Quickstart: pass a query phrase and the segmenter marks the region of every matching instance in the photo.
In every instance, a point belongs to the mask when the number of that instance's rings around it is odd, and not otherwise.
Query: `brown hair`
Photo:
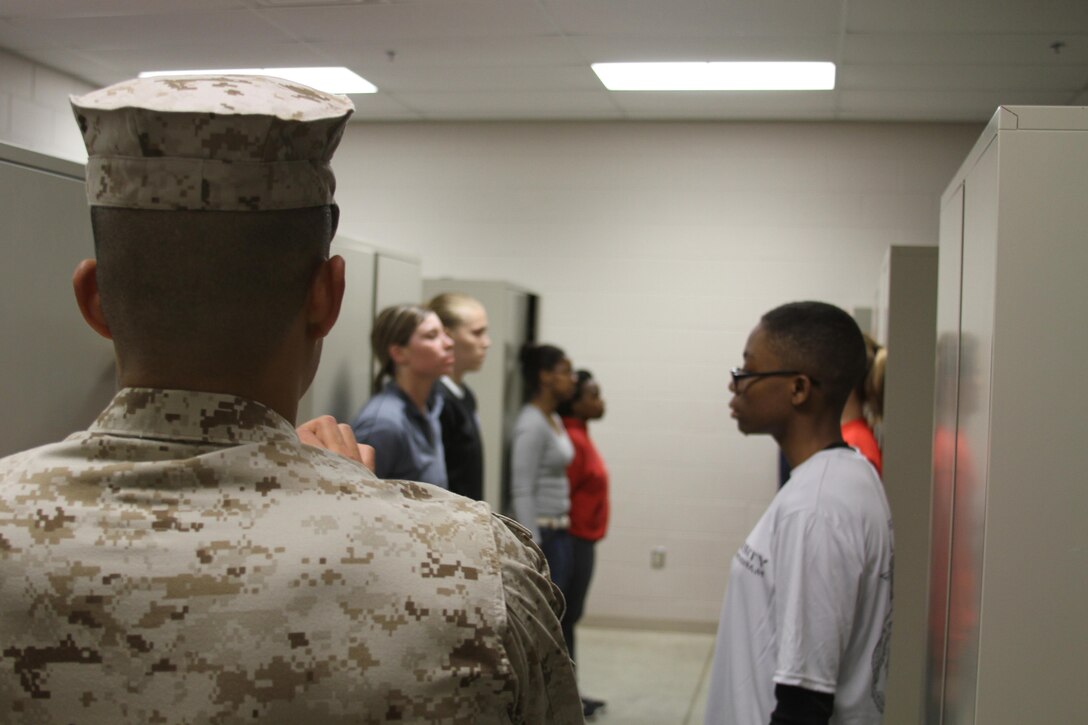
[[[389,353],[389,348],[394,345],[404,346],[409,343],[414,332],[431,311],[415,304],[404,304],[387,307],[376,318],[370,337],[373,352],[379,364],[379,370],[373,382],[373,391],[377,392],[381,388],[385,378],[394,376],[395,364]]]

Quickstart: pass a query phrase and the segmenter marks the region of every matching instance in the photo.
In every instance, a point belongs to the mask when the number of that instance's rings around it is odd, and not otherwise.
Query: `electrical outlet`
[[[666,548],[663,546],[656,546],[651,551],[651,567],[655,569],[660,569],[665,567],[666,559]]]

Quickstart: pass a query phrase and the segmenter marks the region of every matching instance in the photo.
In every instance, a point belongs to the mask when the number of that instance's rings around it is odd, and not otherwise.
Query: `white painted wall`
[[[86,151],[68,100],[70,94],[82,94],[94,89],[91,85],[0,49],[0,140],[39,152],[81,163],[86,161]]]
[[[743,439],[728,417],[727,368],[739,363],[744,340],[761,313],[784,301],[816,297],[848,307],[873,305],[882,258],[888,245],[936,245],[939,196],[981,130],[981,125],[908,124],[592,123],[404,124],[351,124],[335,161],[343,234],[423,259],[423,275],[506,280],[541,293],[540,338],[564,346],[578,365],[591,368],[601,381],[610,412],[592,431],[613,474],[613,517],[610,535],[599,547],[599,564],[586,616],[711,625],[717,618],[730,558],[775,491],[776,450],[770,439]],[[86,160],[66,95],[91,90],[83,83],[0,50],[0,139],[67,159]],[[667,567],[650,570],[650,549],[667,546]]]
[[[611,533],[602,544],[586,617],[705,624],[716,623],[730,558],[775,492],[777,450],[770,439],[741,437],[728,415],[727,369],[739,363],[744,341],[761,313],[782,302],[813,297],[848,307],[873,305],[883,256],[889,245],[936,245],[940,194],[981,130],[981,125],[753,123],[461,123],[453,124],[353,124],[335,158],[343,232],[421,257],[426,277],[503,278],[541,293],[540,339],[564,346],[577,365],[593,369],[608,401],[608,416],[592,430],[612,473],[613,513]],[[667,567],[651,570],[650,549],[667,546]]]

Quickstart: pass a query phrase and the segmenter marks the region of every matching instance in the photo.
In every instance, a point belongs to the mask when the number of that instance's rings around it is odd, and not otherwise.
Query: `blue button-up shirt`
[[[357,441],[375,447],[375,473],[379,478],[418,481],[449,488],[439,418],[443,405],[442,397],[433,389],[427,401],[427,413],[423,413],[394,382],[390,381],[380,392],[371,398],[355,417],[352,426]]]

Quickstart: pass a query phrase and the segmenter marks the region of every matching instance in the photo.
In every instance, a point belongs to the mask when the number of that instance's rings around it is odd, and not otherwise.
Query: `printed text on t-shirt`
[[[744,543],[736,555],[737,561],[747,569],[758,576],[763,578],[765,571],[765,565],[768,559],[757,552],[746,543]]]

